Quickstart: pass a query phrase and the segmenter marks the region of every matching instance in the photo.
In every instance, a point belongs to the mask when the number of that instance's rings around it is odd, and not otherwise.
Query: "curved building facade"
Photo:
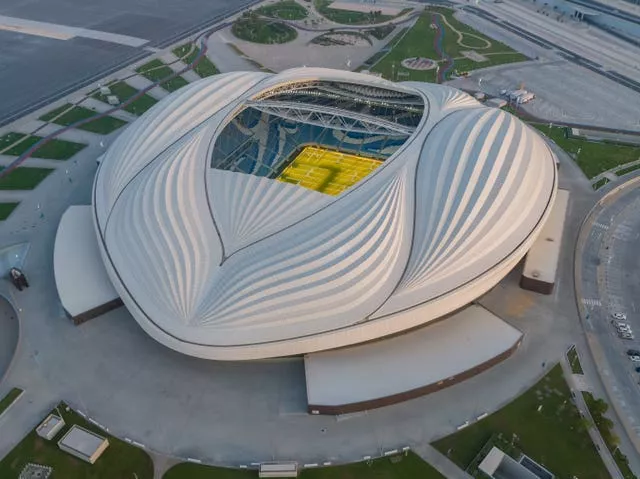
[[[504,111],[485,107],[463,92],[441,85],[412,82],[393,83],[372,76],[336,70],[301,68],[277,74],[246,72],[222,74],[192,84],[158,103],[118,137],[102,159],[93,190],[93,211],[100,252],[117,293],[145,331],[164,345],[193,356],[224,360],[258,359],[314,352],[366,342],[421,326],[468,304],[498,283],[526,253],[548,217],[557,189],[555,158],[543,139],[527,125]]]

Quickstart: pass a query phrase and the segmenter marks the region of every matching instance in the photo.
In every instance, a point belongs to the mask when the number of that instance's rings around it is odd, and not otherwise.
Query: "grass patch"
[[[392,458],[382,458],[373,460],[369,464],[364,462],[346,465],[303,470],[299,476],[303,479],[445,479],[440,473],[414,453],[410,452],[405,456],[396,456]],[[199,465],[190,463],[182,463],[173,467],[166,472],[162,479],[249,479],[257,477],[256,471],[233,469]]]
[[[335,35],[338,35],[354,37],[357,39],[361,39],[365,41],[370,45],[372,45],[372,41],[369,36],[359,32],[353,31],[335,31],[333,32],[327,32],[319,36],[315,37],[311,40],[311,43],[327,46],[348,46],[352,44],[347,41],[336,38]]]
[[[189,84],[187,81],[179,75],[169,80],[163,81],[175,73],[169,66],[168,66],[158,59],[155,59],[147,63],[136,69],[136,72],[153,82],[161,82],[160,84],[166,91],[173,92]]]
[[[589,179],[590,179],[605,171],[609,170],[619,165],[625,164],[640,159],[640,147],[603,142],[590,141],[578,138],[571,138],[569,134],[569,130],[564,127],[550,126],[547,124],[532,124],[535,128],[542,132],[551,139],[571,156]]]
[[[472,43],[486,48],[477,48],[478,53],[486,55],[488,60],[484,62],[475,62],[463,56],[462,52],[470,48],[458,45],[458,36],[443,23],[445,30],[442,46],[446,54],[453,58],[462,57],[454,61],[453,71],[464,72],[501,64],[527,60],[526,56],[519,53],[504,44],[489,38],[477,31],[459,22],[453,15],[453,11],[443,7],[431,7],[421,14],[415,24],[399,41],[392,45],[388,54],[378,63],[373,66],[372,70],[382,73],[385,78],[393,80],[397,79],[433,82],[437,76],[435,70],[419,71],[406,69],[400,64],[405,58],[424,57],[438,61],[442,61],[434,46],[434,40],[436,36],[436,30],[431,28],[433,14],[443,15],[451,25],[463,34],[463,43]],[[367,63],[373,64],[370,59]],[[397,74],[402,71],[401,77]]]
[[[589,392],[582,392],[586,404],[590,412],[595,424],[599,431],[607,447],[612,454],[622,474],[625,479],[637,479],[629,467],[627,457],[619,451],[618,447],[620,440],[615,434],[613,430],[613,422],[605,415],[609,408],[607,402],[601,399],[597,399]]]
[[[54,170],[47,168],[18,167],[6,176],[7,177],[0,178],[0,190],[29,190],[34,188]]]
[[[580,363],[579,357],[576,349],[574,345],[567,353],[567,358],[571,368],[573,374],[583,374],[583,370]]]
[[[297,36],[297,31],[293,28],[283,23],[275,21],[271,21],[260,18],[251,13],[242,17],[235,22],[232,27],[232,33],[238,38],[255,43],[268,44],[282,44],[294,40]]]
[[[173,53],[185,63],[190,65],[195,60],[201,50],[190,42],[173,50]],[[219,71],[215,65],[204,55],[192,69],[202,78],[204,78],[219,73]]]
[[[19,388],[12,388],[0,401],[0,415],[12,405],[18,397],[22,394],[23,390]],[[14,204],[17,206],[17,203]]]
[[[88,145],[57,139],[52,139],[40,147],[30,156],[34,158],[39,158],[61,160],[67,160],[86,147]],[[42,137],[32,135],[30,136],[24,134],[12,132],[0,137],[0,150],[14,143],[19,140],[23,140],[21,142],[3,153],[4,155],[20,156],[41,139]]]
[[[375,38],[379,40],[383,40],[385,38],[395,29],[395,25],[382,25],[384,26],[379,26],[371,29],[367,29],[365,33],[369,34]]]
[[[394,16],[390,15],[384,15],[379,11],[363,12],[329,8],[333,0],[314,0],[314,5],[317,11],[327,19],[336,23],[355,25],[363,25],[380,23],[392,20],[409,12],[413,8],[405,8],[398,14]]]
[[[279,2],[274,4],[261,7],[256,10],[256,12],[267,17],[290,20],[300,20],[306,18],[308,14],[307,10],[301,5],[294,0],[282,0]]]
[[[135,115],[141,115],[157,103],[157,100],[145,93],[138,98],[122,108],[124,110]],[[124,102],[130,98],[138,94],[138,90],[123,81],[119,81],[108,85],[113,95],[117,96],[120,102]],[[96,99],[108,103],[107,97],[97,92],[92,97]]]
[[[19,203],[15,202],[11,202],[9,203],[0,203],[0,221],[6,220],[11,214],[16,207],[17,207]]]
[[[0,463],[0,477],[6,478],[17,477],[26,463],[31,462],[48,465],[53,468],[55,477],[60,478],[89,479],[106,478],[132,478],[136,476],[140,479],[153,479],[153,466],[152,461],[145,451],[134,447],[106,433],[84,419],[72,410],[66,411],[66,406],[62,402],[53,413],[62,415],[66,425],[51,442],[40,438],[33,429]],[[108,438],[110,444],[108,448],[95,464],[91,465],[57,448],[57,442],[73,423]]]
[[[600,179],[593,184],[592,187],[595,190],[597,190],[602,187],[609,183],[609,179],[604,177]]]
[[[588,434],[587,426],[574,404],[568,387],[563,377],[560,365],[556,365],[553,369],[530,389],[500,410],[460,431],[435,442],[434,446],[465,470],[483,447],[494,435],[501,434],[508,439],[515,438],[515,445],[526,454],[546,467],[558,477],[567,478],[575,476],[584,479],[604,479],[610,477]],[[537,411],[542,404],[542,411]]]
[[[89,119],[98,113],[85,107],[83,107],[67,104],[47,113],[39,118],[42,121],[49,121],[64,126],[69,126],[81,120]],[[127,124],[127,122],[111,116],[106,116],[91,121],[76,128],[99,134],[108,134]],[[68,109],[64,114],[62,112]]]
[[[628,167],[617,170],[615,173],[617,176],[621,176],[636,170],[640,168],[640,164],[636,164]]]

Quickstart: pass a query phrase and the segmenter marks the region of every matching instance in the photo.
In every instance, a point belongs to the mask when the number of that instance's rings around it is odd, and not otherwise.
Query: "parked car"
[[[627,318],[626,314],[619,312],[615,312],[611,314],[613,318],[619,320],[626,320]]]
[[[635,368],[636,373],[637,372],[640,372],[640,366],[639,366]]]
[[[629,359],[633,362],[640,362],[640,356],[636,355],[632,355],[634,356],[629,356]]]
[[[626,353],[627,355],[632,356],[640,356],[640,351],[639,351],[635,349],[628,349]]]
[[[618,336],[620,336],[620,338],[627,340],[632,340],[634,339],[634,335],[630,333],[622,333]]]

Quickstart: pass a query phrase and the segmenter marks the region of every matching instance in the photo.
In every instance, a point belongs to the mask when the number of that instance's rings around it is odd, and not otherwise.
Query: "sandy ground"
[[[381,41],[373,39],[373,45],[359,46],[325,46],[309,44],[310,40],[323,33],[318,32],[298,31],[298,37],[293,41],[286,44],[276,45],[266,45],[253,43],[240,40],[233,36],[230,30],[221,33],[248,56],[258,61],[264,66],[277,72],[291,68],[303,66],[312,67],[321,67],[351,70],[357,67],[374,54],[385,44],[385,40]],[[392,38],[392,33],[386,38]]]

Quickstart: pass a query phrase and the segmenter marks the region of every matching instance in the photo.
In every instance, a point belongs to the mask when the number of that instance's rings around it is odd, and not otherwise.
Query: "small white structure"
[[[477,305],[472,305],[442,321],[402,335],[353,347],[306,355],[305,364],[308,410],[311,414],[345,414],[384,406],[434,392],[478,374],[511,355],[519,345],[522,333],[487,310]]]
[[[298,477],[298,465],[294,462],[278,462],[276,463],[264,463],[260,465],[258,478],[277,478]]]
[[[545,294],[551,294],[554,288],[567,208],[569,199],[569,191],[559,189],[551,213],[540,234],[527,254],[520,283],[521,288]]]
[[[59,224],[54,247],[54,268],[56,285],[63,308],[69,317],[77,324],[96,317],[123,305],[108,276],[104,264],[101,260],[90,206],[71,206],[64,213]]]
[[[119,98],[115,95],[108,95],[107,98],[108,103],[113,106],[116,106],[120,104]]]
[[[65,425],[65,421],[60,417],[54,414],[49,414],[45,419],[36,429],[37,435],[47,440],[52,440]]]
[[[100,94],[104,96],[106,96],[111,95],[111,91],[109,87],[107,86],[101,86],[100,89]]]
[[[506,96],[510,99],[509,100],[518,104],[523,104],[529,102],[535,98],[535,94],[526,90],[522,89],[506,92]]]
[[[77,425],[73,425],[67,433],[62,438],[58,443],[60,449],[70,454],[91,464],[94,464],[107,448],[110,442],[105,438]]]
[[[520,461],[517,461],[498,448],[494,446],[483,460],[478,466],[479,470],[488,476],[493,479],[553,479],[554,475],[544,468],[527,457],[523,456]],[[525,457],[528,461],[527,466],[521,463]],[[538,474],[534,473],[531,469],[536,470]]]

